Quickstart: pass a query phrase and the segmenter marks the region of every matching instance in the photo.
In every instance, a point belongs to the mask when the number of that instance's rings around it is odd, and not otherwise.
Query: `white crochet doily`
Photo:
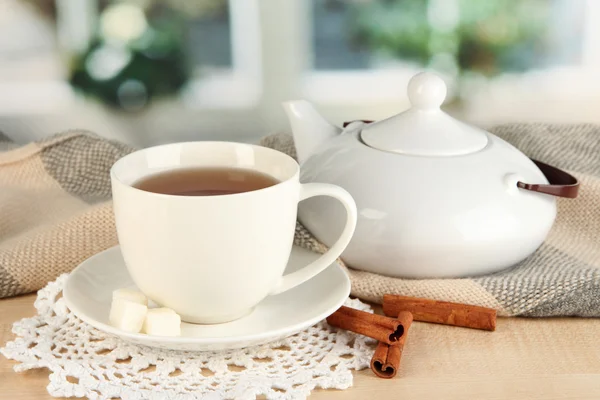
[[[329,327],[324,321],[294,336],[261,346],[238,350],[199,353],[163,350],[130,344],[94,328],[79,320],[66,306],[61,294],[66,274],[39,291],[35,304],[38,315],[15,323],[12,330],[18,337],[0,350],[5,357],[21,362],[14,367],[16,372],[45,367],[50,370],[48,392],[55,397],[86,397],[90,399],[120,398],[125,399],[253,399],[261,395],[268,399],[291,399],[306,398],[314,388],[346,389],[352,385],[352,371],[368,367],[375,343],[371,339]],[[347,306],[370,311],[369,307],[357,300],[347,300]]]

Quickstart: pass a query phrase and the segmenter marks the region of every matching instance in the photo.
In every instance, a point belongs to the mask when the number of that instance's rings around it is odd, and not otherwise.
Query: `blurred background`
[[[68,128],[82,128],[141,147],[174,141],[211,139],[253,141],[268,133],[289,130],[279,102],[302,97],[314,103],[327,118],[338,124],[353,119],[380,119],[407,109],[406,84],[414,73],[425,68],[442,74],[451,89],[444,108],[453,115],[483,127],[513,121],[600,122],[600,0],[144,0],[0,0],[0,131],[18,142],[27,142]]]

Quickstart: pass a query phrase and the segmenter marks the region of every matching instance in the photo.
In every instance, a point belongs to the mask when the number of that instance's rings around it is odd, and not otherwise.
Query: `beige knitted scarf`
[[[600,126],[575,125],[512,124],[494,128],[493,132],[521,149],[529,156],[565,169],[577,176],[582,182],[580,195],[576,200],[560,201],[557,220],[545,244],[532,256],[513,268],[492,275],[474,278],[418,280],[399,279],[348,269],[352,282],[352,295],[378,303],[384,293],[394,293],[481,305],[496,308],[501,315],[545,316],[571,315],[600,317]],[[70,271],[88,257],[117,243],[110,199],[109,168],[116,160],[133,150],[126,146],[83,131],[71,131],[20,147],[16,146],[0,134],[0,298],[35,291],[62,273]],[[279,134],[263,138],[261,144],[296,156],[291,136]],[[295,243],[321,253],[326,248],[298,223]]]

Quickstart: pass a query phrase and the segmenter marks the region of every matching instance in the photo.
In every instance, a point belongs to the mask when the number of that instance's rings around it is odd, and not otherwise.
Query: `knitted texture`
[[[600,316],[600,125],[511,124],[493,128],[492,132],[513,144],[531,157],[569,171],[579,178],[582,184],[579,197],[573,200],[558,200],[558,214],[554,226],[545,242],[536,253],[515,267],[492,275],[461,279],[410,280],[387,277],[348,268],[352,283],[352,294],[362,299],[380,302],[384,293],[394,293],[481,305],[497,309],[500,315],[547,316]],[[133,150],[122,144],[106,140],[87,132],[72,131],[20,147],[10,144],[0,136],[0,166],[0,298],[37,290],[63,273],[71,270],[86,258],[117,243],[110,199],[109,168],[116,160]],[[284,152],[295,157],[294,143],[290,135],[278,134],[263,138],[261,144]],[[296,244],[320,253],[326,250],[302,225],[297,224],[295,240]]]

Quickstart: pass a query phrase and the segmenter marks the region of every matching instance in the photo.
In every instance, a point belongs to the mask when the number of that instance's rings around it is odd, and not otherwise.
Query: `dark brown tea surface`
[[[269,187],[280,182],[268,174],[248,169],[219,167],[202,167],[171,170],[145,177],[134,183],[133,187],[149,192],[172,195],[189,196],[209,196],[233,194],[257,190]]]

